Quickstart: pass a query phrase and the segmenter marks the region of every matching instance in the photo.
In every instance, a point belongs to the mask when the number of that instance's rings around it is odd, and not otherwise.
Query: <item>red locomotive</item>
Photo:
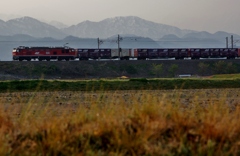
[[[75,60],[76,56],[77,53],[75,49],[67,47],[28,47],[20,46],[20,47],[13,49],[12,56],[13,54],[13,60],[20,60],[18,61],[28,60],[26,61],[36,60],[36,59],[40,61],[44,60],[48,61],[53,60],[60,60],[58,61],[64,60],[68,61],[71,60]]]

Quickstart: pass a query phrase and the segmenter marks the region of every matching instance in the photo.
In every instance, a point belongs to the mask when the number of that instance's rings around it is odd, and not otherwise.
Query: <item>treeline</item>
[[[234,60],[170,60],[134,61],[88,61],[56,62],[4,62],[0,62],[1,67],[0,72],[0,80],[11,80],[34,79],[85,79],[108,78],[115,78],[123,76],[126,76],[130,78],[137,78],[141,77],[148,78],[159,78],[157,77],[165,78],[178,77],[178,75],[189,74],[199,76],[207,76],[219,74],[231,74],[240,73],[240,63],[238,59]]]

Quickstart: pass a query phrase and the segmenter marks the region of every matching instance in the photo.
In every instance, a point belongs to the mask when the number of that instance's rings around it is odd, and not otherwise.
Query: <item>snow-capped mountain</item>
[[[19,18],[10,20],[6,22],[2,21],[0,21],[0,35],[7,35],[9,36],[17,34],[23,34],[41,38],[44,37],[63,38],[68,35],[65,34],[60,30],[53,26],[40,21],[30,17],[22,17],[24,18]]]
[[[67,34],[72,35],[80,37],[87,37],[94,38],[99,37],[106,38],[110,36],[112,36],[116,34],[133,34],[139,36],[153,38],[160,38],[165,35],[170,34],[174,34],[180,37],[181,37],[187,34],[196,31],[186,30],[182,30],[176,27],[162,24],[156,23],[142,19],[138,17],[132,16],[128,16],[126,17],[120,17],[110,18],[97,22],[86,21],[82,22],[77,25],[74,25],[64,29],[62,30]]]
[[[54,21],[47,24],[46,22],[42,22],[36,19],[30,17],[26,17],[14,19],[7,21],[0,20],[0,35],[5,36],[10,36],[18,34],[23,34],[31,36],[37,38],[42,38],[49,37],[59,39],[61,39],[69,35],[82,38],[108,38],[115,35],[119,34],[121,35],[130,34],[147,38],[158,40],[169,35],[174,35],[180,38],[187,39],[185,38],[212,39],[220,39],[224,41],[226,37],[230,36],[230,33],[220,31],[213,34],[206,32],[199,32],[191,30],[183,30],[176,27],[162,24],[156,23],[142,19],[138,17],[130,16],[125,17],[120,17],[110,18],[97,22],[85,21],[73,26],[68,27],[64,24]],[[235,34],[233,35],[238,37],[240,36]]]

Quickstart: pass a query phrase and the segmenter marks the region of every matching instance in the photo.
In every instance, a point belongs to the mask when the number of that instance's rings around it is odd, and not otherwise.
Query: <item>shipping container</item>
[[[210,57],[213,58],[219,58],[220,56],[220,49],[216,48],[212,49],[210,49]]]
[[[200,49],[200,57],[203,58],[209,58],[210,54],[210,50],[208,49]]]
[[[168,49],[159,49],[158,52],[159,58],[168,58]]]
[[[191,59],[200,59],[201,55],[201,49],[197,48],[198,49],[190,49],[190,55]]]
[[[190,57],[189,56],[188,49],[179,49],[179,51],[178,56],[179,54],[178,59],[182,59]]]
[[[86,49],[77,49],[77,55],[79,59],[79,61],[82,60],[88,60],[89,56],[88,51],[90,50]]]
[[[111,49],[99,49],[99,57],[102,59],[110,59],[111,57]]]
[[[159,58],[158,50],[159,51],[158,49],[148,49],[148,53],[149,59],[155,59]]]
[[[219,49],[219,57],[227,57],[228,59],[229,55],[229,50],[226,48],[222,49]]]
[[[118,58],[119,58],[119,54],[118,49],[111,49],[111,56],[113,59]]]
[[[89,48],[88,53],[90,59],[95,59],[93,60],[99,59],[99,49],[90,49]]]
[[[168,49],[168,54],[169,58],[172,58],[179,59],[179,49]]]
[[[138,50],[137,49],[133,49],[132,52],[131,56],[134,58],[138,58]]]
[[[129,60],[129,59],[131,56],[131,49],[121,49],[120,54],[121,61],[122,60]]]
[[[148,49],[136,49],[138,54],[137,59],[140,60],[146,60],[146,58],[149,58],[148,53]]]
[[[238,49],[236,48],[231,48],[233,49],[228,49],[229,53],[228,59],[236,59],[234,58],[238,57]]]

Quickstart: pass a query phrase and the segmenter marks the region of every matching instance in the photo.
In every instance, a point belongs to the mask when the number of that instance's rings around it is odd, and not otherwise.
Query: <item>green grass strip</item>
[[[63,91],[61,90],[68,91],[93,91],[102,90],[106,91],[111,90],[156,90],[179,89],[199,89],[222,88],[240,88],[240,79],[231,80],[227,80],[195,79],[160,79],[156,80],[138,79],[131,79],[128,81],[105,81],[101,80],[85,81],[58,81],[36,80],[12,81],[0,82],[0,92],[28,91]]]

